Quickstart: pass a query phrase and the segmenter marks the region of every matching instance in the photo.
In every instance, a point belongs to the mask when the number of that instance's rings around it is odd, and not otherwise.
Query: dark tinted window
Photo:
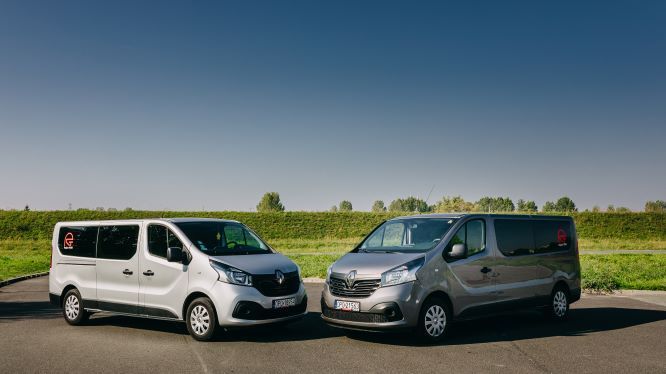
[[[166,258],[167,247],[173,247],[184,248],[181,242],[167,227],[160,225],[148,225],[148,247],[149,253],[159,257]]]
[[[534,253],[534,240],[531,220],[505,219],[497,219],[494,224],[498,246],[501,252],[506,256],[513,256],[524,255]]]
[[[100,227],[97,252],[97,258],[112,259],[127,260],[133,257],[136,252],[139,229],[139,225],[129,225],[125,226],[104,226]]]
[[[558,251],[569,250],[571,246],[570,222],[566,221],[535,220],[533,223],[534,229],[534,233],[535,249],[536,253],[544,253]]]
[[[482,220],[473,220],[468,222],[458,230],[454,236],[449,242],[445,250],[445,253],[449,253],[452,249],[453,245],[458,244],[466,244],[467,248],[467,255],[470,256],[482,252],[485,248],[485,222]]]
[[[95,257],[96,244],[97,238],[98,227],[69,226],[60,228],[58,245],[60,252],[64,255],[83,257]]]

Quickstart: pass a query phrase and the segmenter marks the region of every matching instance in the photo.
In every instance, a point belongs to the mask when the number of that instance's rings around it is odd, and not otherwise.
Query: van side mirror
[[[465,244],[459,243],[453,245],[452,250],[448,253],[448,257],[455,259],[461,259],[466,257],[467,252],[467,248]]]
[[[182,249],[177,247],[171,247],[167,248],[166,258],[168,262],[182,262],[185,257]]]

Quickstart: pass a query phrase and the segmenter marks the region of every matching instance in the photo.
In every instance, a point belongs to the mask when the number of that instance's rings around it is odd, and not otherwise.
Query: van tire
[[[546,317],[554,321],[563,321],[567,318],[569,310],[570,304],[570,298],[569,293],[567,288],[561,285],[559,285],[553,289],[549,300],[550,300],[549,304],[544,310]]]
[[[201,297],[196,299],[195,299],[189,304],[185,318],[187,329],[190,334],[195,340],[202,341],[209,341],[213,339],[218,328],[217,324],[216,313],[211,300],[205,297]]]
[[[79,292],[75,287],[66,292],[63,298],[62,305],[63,312],[63,316],[68,324],[73,325],[82,325],[88,320],[90,313],[83,309],[83,305],[81,296]]]
[[[433,343],[443,340],[446,336],[452,320],[452,316],[449,304],[442,298],[437,296],[434,296],[427,299],[423,305],[419,317],[418,332],[425,341]]]

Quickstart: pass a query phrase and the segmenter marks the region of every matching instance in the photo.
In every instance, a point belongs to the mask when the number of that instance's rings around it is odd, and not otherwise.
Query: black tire
[[[88,320],[90,313],[83,309],[82,299],[80,294],[78,290],[74,288],[66,292],[63,298],[62,303],[63,316],[67,323],[71,325],[79,325],[83,324]]]
[[[195,340],[202,341],[209,341],[213,339],[218,329],[215,310],[210,299],[202,297],[192,301],[188,307],[185,319],[188,331]]]
[[[551,293],[550,300],[549,304],[544,311],[547,317],[555,321],[564,321],[568,317],[570,304],[570,298],[569,293],[567,288],[561,285],[559,285],[553,289],[553,292]]]
[[[421,337],[426,341],[432,343],[442,341],[446,336],[452,319],[452,315],[449,304],[442,298],[436,296],[428,298],[422,307],[419,317],[418,331]]]

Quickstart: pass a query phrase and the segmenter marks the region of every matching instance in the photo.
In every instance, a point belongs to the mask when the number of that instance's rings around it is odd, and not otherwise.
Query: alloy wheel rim
[[[70,295],[66,300],[65,305],[65,313],[66,317],[70,320],[73,320],[77,318],[80,310],[80,307],[78,298],[74,295]]]
[[[556,316],[559,317],[563,317],[567,310],[567,301],[566,296],[563,291],[559,290],[555,293],[555,294],[553,298],[553,310]]]
[[[439,336],[443,333],[446,326],[446,314],[444,310],[441,306],[437,305],[432,305],[427,311],[425,315],[425,323],[424,323],[426,331],[430,336],[435,337]]]
[[[207,309],[201,305],[196,305],[193,309],[190,316],[190,324],[193,330],[197,335],[201,335],[205,334],[208,330],[210,325],[210,316]]]

